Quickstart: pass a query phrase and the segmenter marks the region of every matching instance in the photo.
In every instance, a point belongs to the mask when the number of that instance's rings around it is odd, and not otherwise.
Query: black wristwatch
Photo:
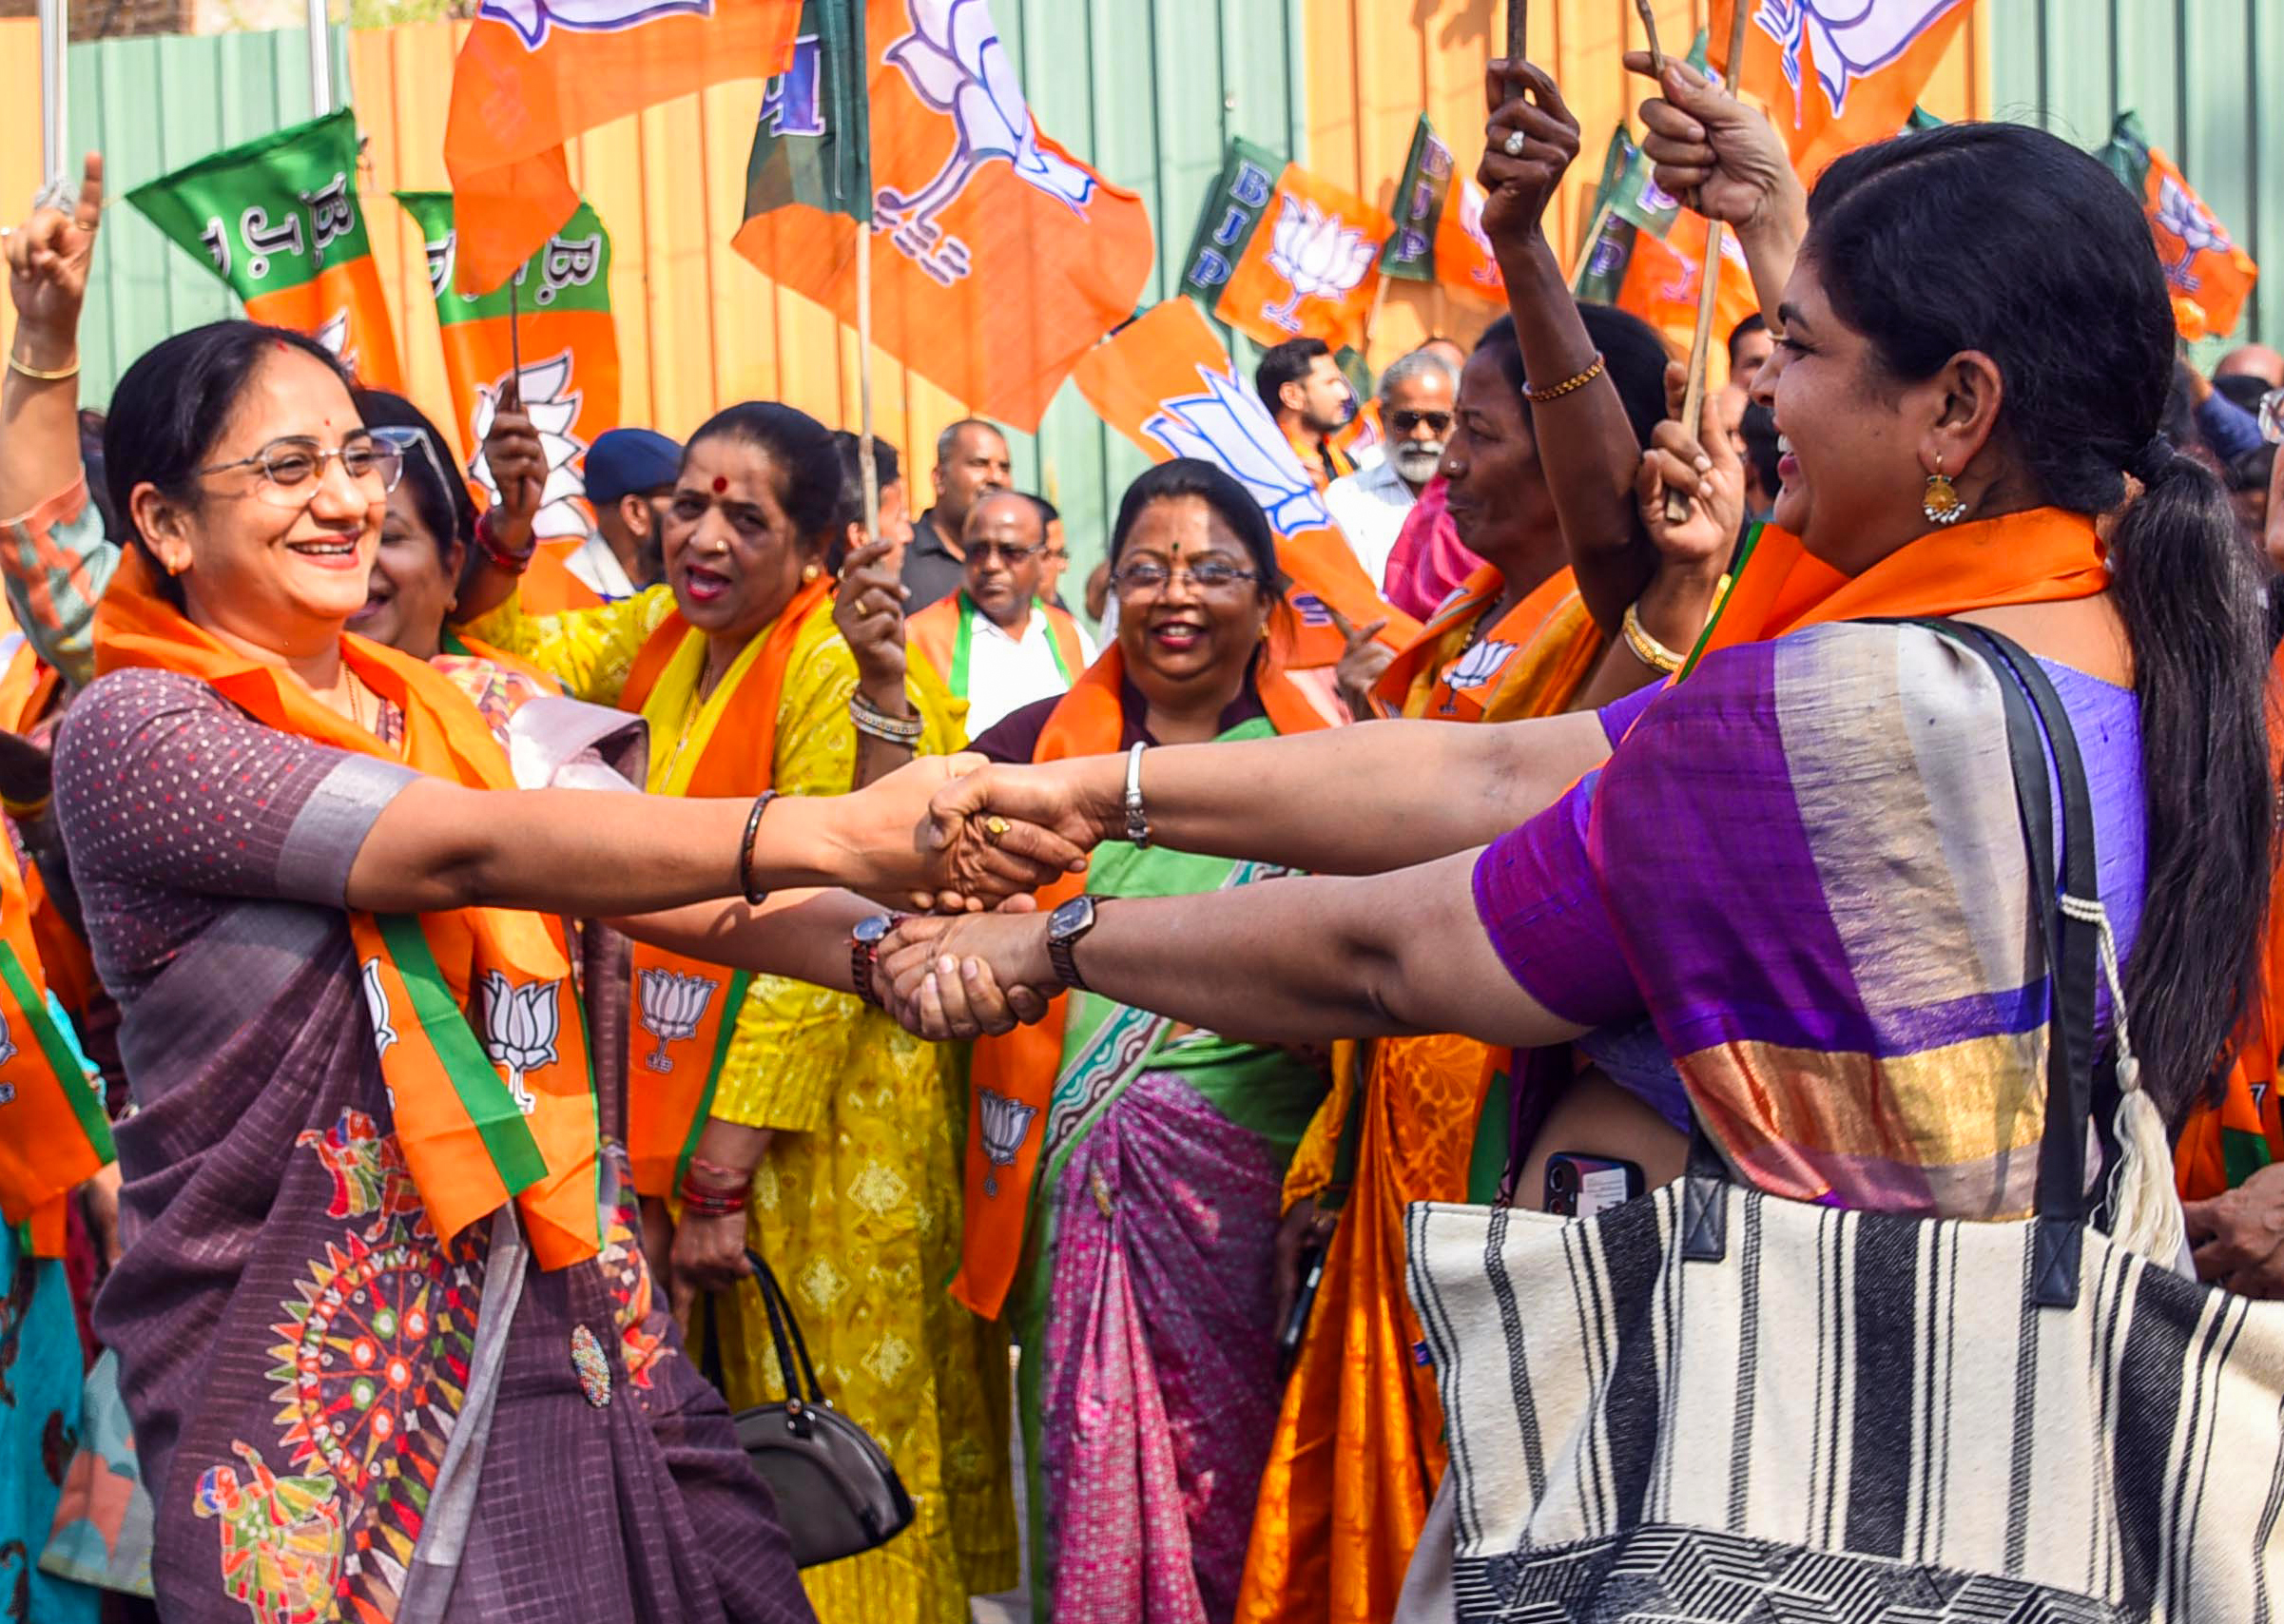
[[[851,966],[854,990],[861,999],[876,1006],[881,1003],[875,987],[875,978],[881,943],[902,917],[893,913],[884,913],[861,919],[851,931]]]
[[[1050,961],[1058,978],[1065,987],[1085,990],[1088,986],[1072,957],[1074,945],[1094,927],[1097,918],[1096,898],[1082,894],[1062,903],[1048,916],[1047,950]]]

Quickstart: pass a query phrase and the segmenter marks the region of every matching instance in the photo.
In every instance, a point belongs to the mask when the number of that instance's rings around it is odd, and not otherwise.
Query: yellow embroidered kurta
[[[962,1052],[921,1042],[856,998],[780,977],[753,977],[711,1107],[718,1117],[776,1132],[755,1177],[747,1242],[775,1267],[792,1298],[827,1395],[882,1443],[919,1510],[915,1526],[877,1552],[803,1573],[812,1602],[826,1624],[964,1624],[970,1595],[1007,1589],[1017,1579],[1009,1443],[1006,1333],[961,1309],[942,1289],[958,1265],[966,1077]],[[805,624],[791,654],[778,722],[772,782],[782,794],[843,794],[852,787],[857,738],[846,706],[858,680],[854,657],[826,612]],[[661,586],[615,604],[543,619],[523,616],[513,600],[467,629],[550,670],[579,699],[614,704],[641,645],[674,606]],[[676,793],[762,644],[764,631],[703,705],[696,698],[704,645],[694,634],[663,672],[644,711],[652,727],[650,789]],[[781,1396],[758,1295],[744,1290],[723,1337],[727,1394],[734,1408]],[[911,697],[928,725],[919,751],[942,755],[961,744],[941,684],[916,661]]]

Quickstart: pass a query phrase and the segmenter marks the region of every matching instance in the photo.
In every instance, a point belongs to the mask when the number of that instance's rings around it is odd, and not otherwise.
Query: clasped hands
[[[1037,911],[1034,891],[1083,869],[1086,852],[1125,828],[1120,758],[1113,756],[1008,767],[968,755],[923,759],[880,781],[852,800],[881,799],[883,817],[892,819],[920,792],[928,795],[917,836],[923,888],[906,888],[901,897],[917,912],[903,918],[881,946],[874,986],[887,1011],[916,1035],[939,1041],[1001,1034],[1042,1017],[1060,985],[1046,956],[1046,917]],[[895,895],[883,875],[861,888],[876,896]],[[874,828],[873,838],[893,846],[891,829]]]

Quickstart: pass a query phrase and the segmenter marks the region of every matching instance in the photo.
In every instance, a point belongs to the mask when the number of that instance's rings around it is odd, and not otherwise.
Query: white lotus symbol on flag
[[[913,29],[887,47],[881,58],[900,70],[916,98],[932,110],[950,116],[956,132],[953,148],[935,176],[911,193],[882,186],[874,198],[874,226],[937,282],[949,287],[971,271],[970,252],[964,242],[945,234],[936,218],[956,202],[983,164],[1004,160],[1017,178],[1085,218],[1097,182],[1091,170],[1039,145],[1034,120],[1017,77],[991,17],[988,0],[906,0]]]
[[[1487,198],[1480,185],[1472,178],[1461,177],[1457,202],[1461,228],[1475,242],[1484,261],[1470,269],[1471,280],[1483,285],[1496,285],[1498,279],[1495,270],[1495,249],[1482,224],[1482,214]]]
[[[641,1024],[656,1040],[653,1051],[644,1058],[647,1068],[662,1074],[672,1072],[675,1060],[666,1052],[668,1043],[693,1038],[715,992],[722,986],[718,979],[659,968],[645,969],[639,975]]]
[[[1012,1167],[1039,1108],[1012,1099],[989,1089],[978,1089],[978,1112],[988,1166],[982,1185],[987,1195],[997,1194],[997,1168]]]
[[[5,1064],[15,1057],[18,1053],[18,1046],[14,1043],[9,1023],[4,1013],[0,1013],[0,1064]],[[13,1091],[11,1087],[10,1093],[11,1098]]]
[[[361,982],[368,1014],[375,1031],[377,1056],[385,1057],[386,1051],[401,1039],[393,1027],[390,1001],[379,971],[379,959],[376,957],[365,960],[361,968]]]
[[[588,447],[571,433],[582,408],[582,392],[571,388],[574,354],[568,349],[550,360],[524,364],[520,374],[520,392],[524,411],[537,430],[547,460],[548,472],[533,530],[540,539],[586,535],[588,526],[574,500],[584,495],[583,478],[573,462]],[[471,437],[479,449],[468,472],[495,502],[499,493],[480,448],[493,424],[499,397],[509,379],[505,374],[494,383],[477,385],[477,400],[472,414]]]
[[[350,313],[344,306],[321,324],[314,336],[320,344],[337,358],[344,368],[354,377],[358,370],[358,355],[346,349]]]
[[[1467,650],[1453,668],[1446,680],[1449,686],[1457,692],[1483,686],[1493,680],[1518,647],[1512,641],[1487,640]]]
[[[536,50],[543,45],[552,27],[590,32],[613,32],[628,29],[658,17],[679,13],[712,15],[712,0],[487,0],[478,10],[478,16],[501,22],[513,29],[527,48]]]
[[[494,1064],[506,1069],[509,1090],[524,1115],[533,1114],[537,1103],[524,1083],[526,1073],[555,1063],[558,1024],[557,995],[561,981],[511,983],[498,970],[487,971],[482,985],[485,1008],[485,1049]]]
[[[1144,423],[1142,431],[1177,457],[1197,457],[1220,466],[1243,483],[1282,535],[1332,523],[1321,498],[1291,448],[1253,391],[1239,384],[1229,374],[1202,364],[1197,369],[1206,393],[1169,397],[1161,401],[1160,410]]]
[[[2161,177],[2156,224],[2179,240],[2183,247],[2179,260],[2165,266],[2169,280],[2183,292],[2195,292],[2202,280],[2189,269],[2200,254],[2208,250],[2229,251],[2233,244],[2224,227],[2178,179],[2166,174]]]
[[[1781,50],[1783,70],[1794,95],[1797,125],[1801,92],[1800,56],[1804,40],[1809,42],[1816,74],[1834,117],[1842,116],[1852,81],[1870,75],[1895,61],[1961,0],[1761,0],[1752,17],[1754,26],[1777,43]]]
[[[1337,302],[1362,283],[1377,248],[1364,228],[1348,226],[1337,212],[1326,212],[1308,200],[1287,193],[1283,196],[1267,260],[1268,268],[1290,284],[1292,295],[1284,304],[1264,304],[1263,318],[1291,333],[1301,332],[1297,309],[1304,299],[1316,298]]]

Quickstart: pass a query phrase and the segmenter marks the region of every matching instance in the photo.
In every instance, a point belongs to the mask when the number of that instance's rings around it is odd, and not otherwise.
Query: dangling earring
[[[1941,455],[1937,454],[1935,472],[1927,476],[1923,495],[1923,513],[1929,522],[1939,526],[1949,526],[1963,518],[1966,511],[1966,505],[1948,477],[1943,473]]]
[[[813,562],[804,567],[802,578],[804,583],[813,583],[823,573],[821,566]]]

